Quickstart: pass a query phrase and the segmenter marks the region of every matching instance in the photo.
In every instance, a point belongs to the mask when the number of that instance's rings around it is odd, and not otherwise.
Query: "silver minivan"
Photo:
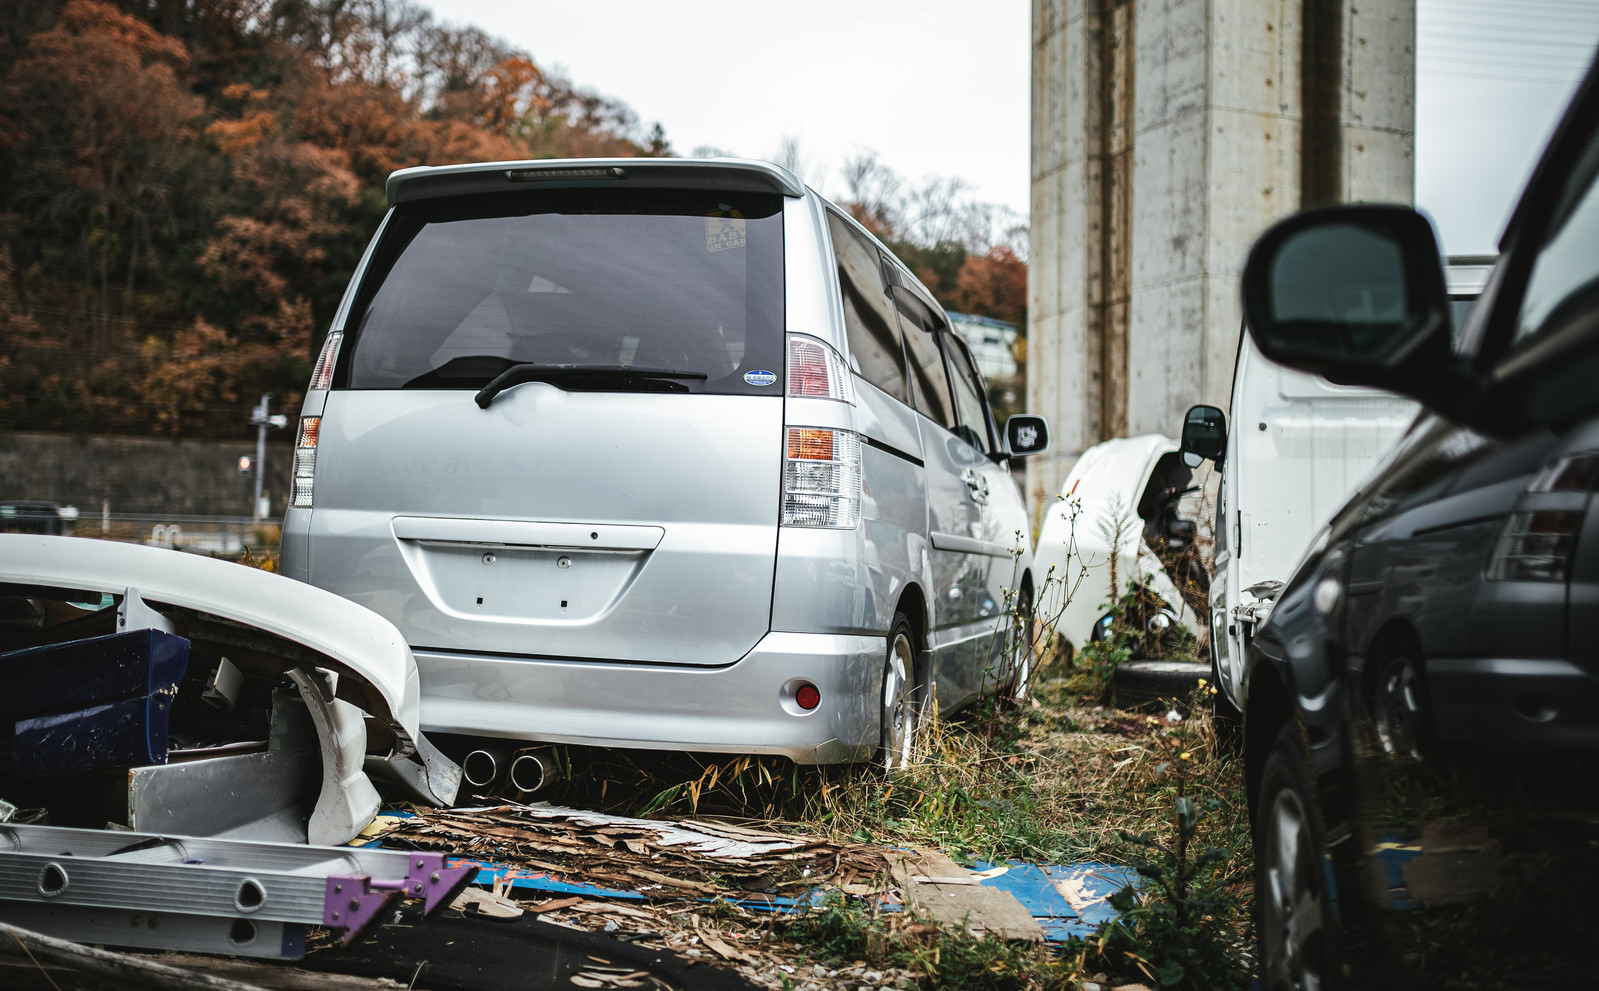
[[[946,713],[989,692],[1021,693],[1032,658],[1023,629],[1034,585],[1026,508],[1007,464],[1048,444],[1042,419],[1017,415],[997,432],[974,361],[929,293],[864,228],[779,166],[740,160],[608,159],[405,168],[388,178],[389,211],[349,285],[318,360],[302,410],[281,554],[283,572],[372,608],[400,628],[418,660],[425,730],[520,740],[691,751],[781,754],[803,763],[909,759],[913,729],[932,701]]]

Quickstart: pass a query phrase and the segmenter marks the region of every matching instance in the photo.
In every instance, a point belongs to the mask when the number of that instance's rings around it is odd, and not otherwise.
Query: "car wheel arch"
[[[1362,653],[1363,667],[1361,674],[1360,688],[1363,700],[1369,702],[1377,686],[1376,681],[1383,661],[1403,655],[1424,664],[1425,655],[1418,631],[1406,618],[1396,617],[1390,619],[1378,630]]]
[[[920,585],[913,582],[905,586],[889,615],[902,614],[910,622],[923,650],[927,649],[930,626],[929,618],[930,614],[925,594]]]
[[[1270,664],[1260,664],[1250,672],[1244,713],[1243,734],[1246,777],[1246,795],[1252,807],[1255,803],[1264,763],[1283,725],[1295,718],[1289,690],[1279,673]]]

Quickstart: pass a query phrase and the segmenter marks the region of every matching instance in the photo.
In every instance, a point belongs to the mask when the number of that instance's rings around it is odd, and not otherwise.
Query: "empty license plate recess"
[[[457,617],[504,621],[584,623],[603,614],[619,601],[665,533],[659,526],[441,518],[397,517],[393,522],[395,537],[414,578],[438,610]]]

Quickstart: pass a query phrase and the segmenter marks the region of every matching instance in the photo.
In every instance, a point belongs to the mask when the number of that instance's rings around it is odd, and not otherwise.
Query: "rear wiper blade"
[[[453,358],[436,368],[430,369],[404,382],[401,388],[436,388],[453,386],[459,388],[475,382],[486,382],[518,362],[502,355],[466,355]]]
[[[682,380],[705,381],[708,377],[707,373],[685,370],[614,365],[541,364],[526,362],[511,366],[498,374],[475,395],[475,401],[480,408],[487,409],[497,395],[516,385],[532,381],[565,381],[586,379],[659,380]]]

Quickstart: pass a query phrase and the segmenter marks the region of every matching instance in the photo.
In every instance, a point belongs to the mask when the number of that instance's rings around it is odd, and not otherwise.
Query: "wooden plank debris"
[[[1038,942],[1045,938],[1043,929],[1022,904],[1008,892],[982,885],[973,875],[938,851],[915,849],[896,856],[893,872],[907,903],[912,909],[944,926],[963,928],[975,935],[992,934],[1001,938]]]

